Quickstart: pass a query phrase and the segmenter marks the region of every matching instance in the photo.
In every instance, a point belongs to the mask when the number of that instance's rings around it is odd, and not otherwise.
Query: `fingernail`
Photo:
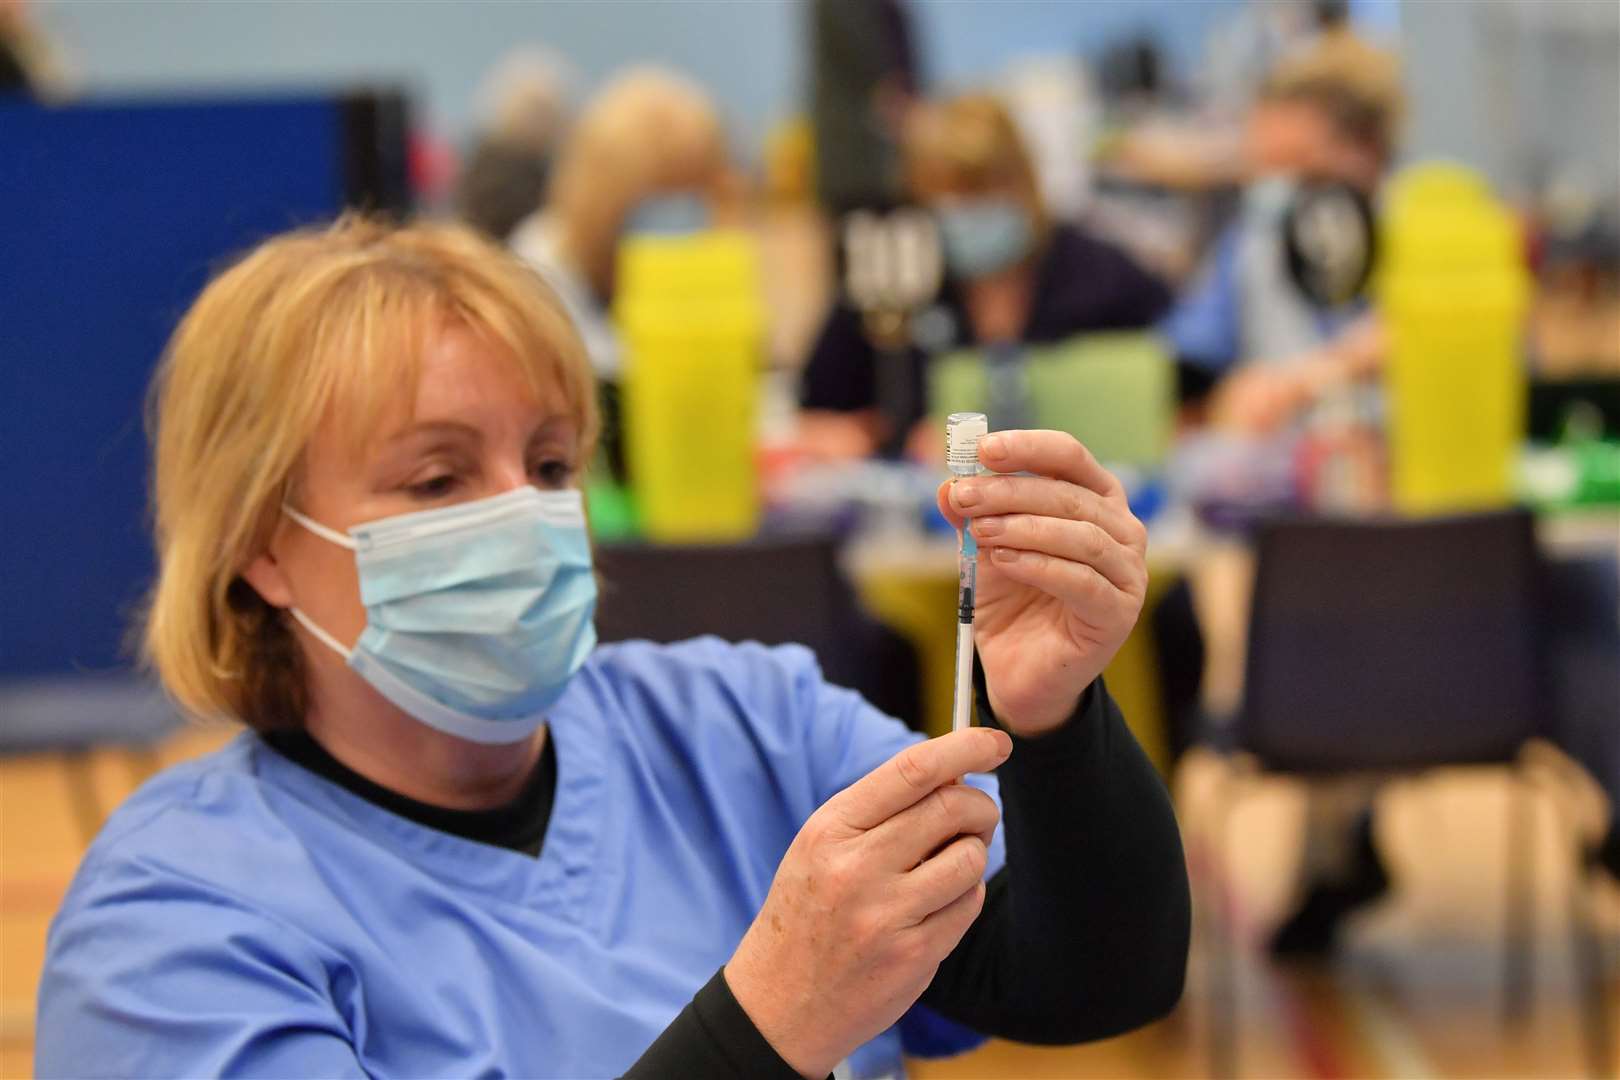
[[[996,736],[997,750],[1003,761],[1010,756],[1013,749],[1012,738],[1006,733],[996,728],[986,728]]]
[[[970,507],[979,503],[981,499],[981,493],[977,484],[971,481],[963,481],[952,486],[952,497],[958,507]]]
[[[981,540],[1001,535],[1005,530],[1004,519],[994,516],[974,519],[972,523],[972,529],[976,537]]]
[[[1006,444],[1006,439],[1003,435],[993,434],[982,438],[979,442],[980,457],[984,459],[999,460],[1006,458],[1008,452]]]
[[[991,556],[994,561],[1004,563],[1015,563],[1019,558],[1021,553],[1018,550],[1009,548],[996,548],[991,551]]]

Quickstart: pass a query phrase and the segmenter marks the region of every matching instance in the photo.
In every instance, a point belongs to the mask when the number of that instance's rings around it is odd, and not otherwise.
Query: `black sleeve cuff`
[[[721,1080],[760,1078],[764,1080],[804,1080],[800,1074],[785,1062],[759,1031],[732,994],[721,969],[709,981],[624,1076],[626,1080],[658,1080],[699,1076]]]

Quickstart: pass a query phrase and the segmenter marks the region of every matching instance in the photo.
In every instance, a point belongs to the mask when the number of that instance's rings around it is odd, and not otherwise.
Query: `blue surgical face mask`
[[[993,196],[961,201],[940,207],[937,212],[946,264],[951,274],[960,280],[981,277],[1009,268],[1025,257],[1034,245],[1033,223],[1027,210],[1018,201],[1005,197]]]
[[[532,733],[594,647],[596,590],[581,493],[574,490],[545,492],[527,486],[495,497],[363,523],[342,534],[284,505],[284,513],[315,535],[355,551],[367,624],[353,648],[345,647],[295,606],[290,612],[311,634],[344,657],[351,668],[399,708],[436,730],[481,743],[512,743]]]
[[[708,200],[695,192],[668,192],[643,199],[635,205],[627,218],[625,229],[626,233],[672,236],[688,235],[706,230],[712,226],[712,216]]]

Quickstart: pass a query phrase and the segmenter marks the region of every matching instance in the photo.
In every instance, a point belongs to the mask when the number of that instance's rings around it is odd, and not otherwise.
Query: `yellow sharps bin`
[[[627,469],[643,532],[650,539],[674,542],[725,541],[746,538],[756,531],[760,512],[755,453],[756,416],[766,331],[757,254],[752,238],[740,232],[719,230],[680,236],[632,236],[621,246],[616,274],[614,317],[622,340],[622,387]]]
[[[1375,288],[1391,341],[1385,376],[1388,392],[1392,498],[1397,510],[1417,515],[1500,506],[1512,500],[1514,467],[1524,434],[1526,385],[1522,348],[1529,285],[1516,221],[1479,175],[1457,164],[1429,163],[1407,169],[1392,183],[1382,221],[1380,262]]]

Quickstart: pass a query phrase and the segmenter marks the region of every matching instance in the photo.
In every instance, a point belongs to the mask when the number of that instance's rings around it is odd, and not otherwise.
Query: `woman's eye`
[[[426,500],[444,497],[452,492],[456,485],[456,478],[451,474],[446,473],[435,476],[419,482],[408,485],[407,490],[413,497]]]
[[[572,465],[560,459],[552,459],[537,463],[531,470],[536,482],[546,487],[557,488],[566,487],[572,479],[574,471]]]

